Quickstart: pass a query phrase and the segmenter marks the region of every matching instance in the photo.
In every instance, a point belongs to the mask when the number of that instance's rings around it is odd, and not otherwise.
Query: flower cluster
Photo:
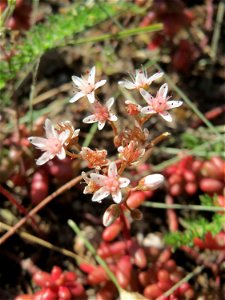
[[[158,114],[166,121],[171,122],[172,118],[168,110],[182,105],[182,101],[168,100],[168,86],[165,82],[159,89],[155,97],[148,92],[149,87],[152,82],[162,77],[163,73],[159,72],[149,77],[145,70],[137,70],[131,81],[127,80],[123,81],[119,81],[119,85],[130,90],[137,90],[147,103],[147,106],[142,107],[141,104],[133,103],[128,100],[125,103],[128,114],[133,120],[130,127],[120,129],[117,124],[118,118],[111,110],[115,101],[112,96],[105,104],[101,103],[96,94],[96,90],[105,84],[107,80],[101,80],[96,82],[95,77],[96,70],[93,66],[86,76],[83,77],[71,76],[77,91],[70,101],[71,104],[82,98],[87,98],[90,109],[93,113],[83,119],[83,123],[98,123],[98,129],[102,130],[107,122],[112,127],[114,135],[113,143],[117,150],[117,157],[107,158],[108,153],[106,149],[92,149],[88,147],[82,147],[79,143],[79,129],[75,129],[69,121],[61,122],[55,127],[48,118],[45,123],[46,138],[38,137],[29,137],[29,141],[40,150],[44,152],[35,163],[38,165],[42,165],[55,157],[62,161],[67,156],[83,160],[91,171],[87,172],[82,172],[82,176],[86,185],[84,190],[84,194],[92,194],[92,201],[99,202],[111,195],[114,202],[114,208],[107,210],[107,225],[117,218],[121,211],[120,206],[125,207],[130,210],[131,215],[134,219],[138,219],[142,215],[136,210],[132,210],[127,203],[128,196],[133,192],[153,190],[160,187],[165,178],[160,174],[151,174],[137,180],[133,181],[129,178],[123,176],[123,174],[128,168],[132,168],[140,162],[154,145],[164,139],[169,133],[165,133],[151,140],[149,131],[144,126],[145,122],[149,120],[153,114]]]

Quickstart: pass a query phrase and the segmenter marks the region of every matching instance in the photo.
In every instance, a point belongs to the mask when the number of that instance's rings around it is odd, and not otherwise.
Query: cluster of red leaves
[[[204,161],[199,159],[192,156],[188,156],[183,158],[180,162],[167,168],[164,173],[167,178],[168,184],[168,189],[169,193],[173,196],[180,196],[185,194],[190,195],[194,195],[199,189],[203,192],[213,196],[215,194],[222,195],[223,190],[225,183],[225,162],[219,157],[215,156],[208,160]]]
[[[41,288],[39,291],[32,295],[20,295],[14,300],[64,300],[81,299],[85,299],[85,291],[83,285],[77,281],[77,275],[73,272],[63,272],[60,267],[54,266],[51,273],[40,271],[34,273],[33,278],[34,283]]]

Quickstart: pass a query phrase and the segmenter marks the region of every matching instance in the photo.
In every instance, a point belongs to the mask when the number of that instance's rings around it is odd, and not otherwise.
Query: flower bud
[[[138,209],[134,209],[130,212],[132,219],[137,221],[142,220],[143,216],[142,212]]]
[[[160,187],[161,185],[164,181],[164,176],[160,174],[153,174],[142,178],[139,182],[138,187],[141,187],[138,189],[145,190],[154,190]]]
[[[107,227],[114,223],[116,219],[120,216],[121,211],[120,206],[116,204],[113,204],[109,206],[104,213],[103,218],[103,225]]]

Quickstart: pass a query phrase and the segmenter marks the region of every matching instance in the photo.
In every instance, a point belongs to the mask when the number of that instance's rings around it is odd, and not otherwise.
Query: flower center
[[[104,185],[107,189],[109,191],[112,193],[118,190],[119,186],[119,182],[117,177],[107,177],[104,181]]]
[[[157,97],[153,99],[152,104],[153,109],[157,112],[161,112],[165,111],[167,106],[167,102],[165,98],[164,100],[162,97],[157,96]]]
[[[107,120],[109,116],[108,109],[100,104],[96,104],[94,110],[95,108],[95,112],[94,113],[96,117],[98,120],[98,121],[102,122]]]
[[[84,86],[83,92],[86,94],[89,94],[94,90],[94,86],[89,83],[85,84],[85,88]]]
[[[50,152],[52,154],[56,154],[60,152],[62,147],[61,142],[56,138],[51,138],[47,140],[46,145],[46,151]]]

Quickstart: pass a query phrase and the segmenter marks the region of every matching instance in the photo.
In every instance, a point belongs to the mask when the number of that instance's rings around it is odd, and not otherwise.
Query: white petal
[[[94,91],[92,92],[88,94],[87,93],[87,97],[90,103],[94,103],[95,101],[95,96]]]
[[[83,120],[83,123],[91,123],[98,122],[98,121],[97,117],[93,114],[94,115],[91,115],[87,117],[86,116]]]
[[[74,103],[75,102],[81,98],[85,96],[86,95],[82,92],[79,92],[75,94],[69,101],[70,103]]]
[[[80,129],[76,129],[73,133],[73,137],[77,137],[79,135]]]
[[[138,70],[136,74],[136,80],[135,80],[137,85],[141,85],[147,83],[147,82],[144,72],[142,70]]]
[[[57,157],[61,160],[65,159],[66,155],[65,149],[62,147],[61,151],[57,154]]]
[[[158,92],[159,95],[165,99],[167,95],[168,91],[168,86],[166,82],[165,84],[163,84],[160,88]]]
[[[140,92],[143,97],[148,104],[152,104],[152,102],[154,98],[152,95],[145,90],[144,89],[140,89]]]
[[[101,186],[103,185],[105,180],[107,177],[103,175],[95,173],[91,173],[90,176],[91,180],[92,180],[96,183]]]
[[[38,165],[42,165],[44,164],[48,161],[52,159],[55,155],[48,152],[43,153],[36,161],[37,166]]]
[[[119,146],[117,150],[118,150],[119,153],[122,153],[124,151],[124,147],[123,146]]]
[[[45,121],[45,125],[46,137],[49,138],[58,138],[58,135],[52,123],[49,119],[46,119]]]
[[[103,187],[101,188],[95,192],[92,198],[92,201],[98,201],[96,202],[100,201],[108,196],[110,193],[106,188],[107,187]]]
[[[175,101],[171,100],[173,101],[167,101],[167,110],[170,109],[178,107],[182,105],[183,103],[183,101]]]
[[[119,184],[120,188],[124,188],[128,186],[130,182],[131,181],[127,178],[121,177],[119,179],[120,186]]]
[[[98,122],[98,129],[101,130],[104,128],[106,122],[104,120],[103,122],[99,121]]]
[[[112,96],[106,103],[106,107],[107,107],[109,111],[114,103],[114,99]]]
[[[145,106],[147,107],[143,107],[141,110],[141,113],[146,114],[155,114],[156,112],[152,107],[148,106]]]
[[[70,131],[68,130],[66,130],[60,133],[58,138],[62,145],[63,145],[68,138],[70,134]]]
[[[119,190],[114,193],[112,193],[112,197],[115,203],[120,203],[122,199],[122,194],[120,190]]]
[[[149,77],[147,81],[149,85],[155,80],[156,80],[161,77],[162,77],[164,73],[162,72],[158,72]]]
[[[29,142],[33,144],[35,146],[41,149],[46,147],[46,145],[47,139],[45,138],[40,137],[36,137],[30,136],[32,137],[28,137]]]
[[[84,80],[81,78],[77,76],[72,76],[73,83],[80,89],[82,89],[84,84]]]
[[[172,122],[172,116],[166,111],[163,112],[158,114],[162,117],[162,118],[168,122]]]
[[[120,81],[117,83],[127,89],[136,89],[136,85],[130,81],[126,80],[127,81]]]
[[[106,83],[107,80],[102,80],[98,82],[95,84],[95,90],[102,86]]]
[[[113,122],[117,121],[118,119],[116,115],[110,114],[109,118],[107,119]]]
[[[88,83],[91,83],[89,84],[94,85],[95,81],[95,69],[96,71],[95,67],[94,65],[90,71],[88,78]]]
[[[111,162],[108,168],[108,176],[113,177],[117,176],[117,167],[115,162]]]

